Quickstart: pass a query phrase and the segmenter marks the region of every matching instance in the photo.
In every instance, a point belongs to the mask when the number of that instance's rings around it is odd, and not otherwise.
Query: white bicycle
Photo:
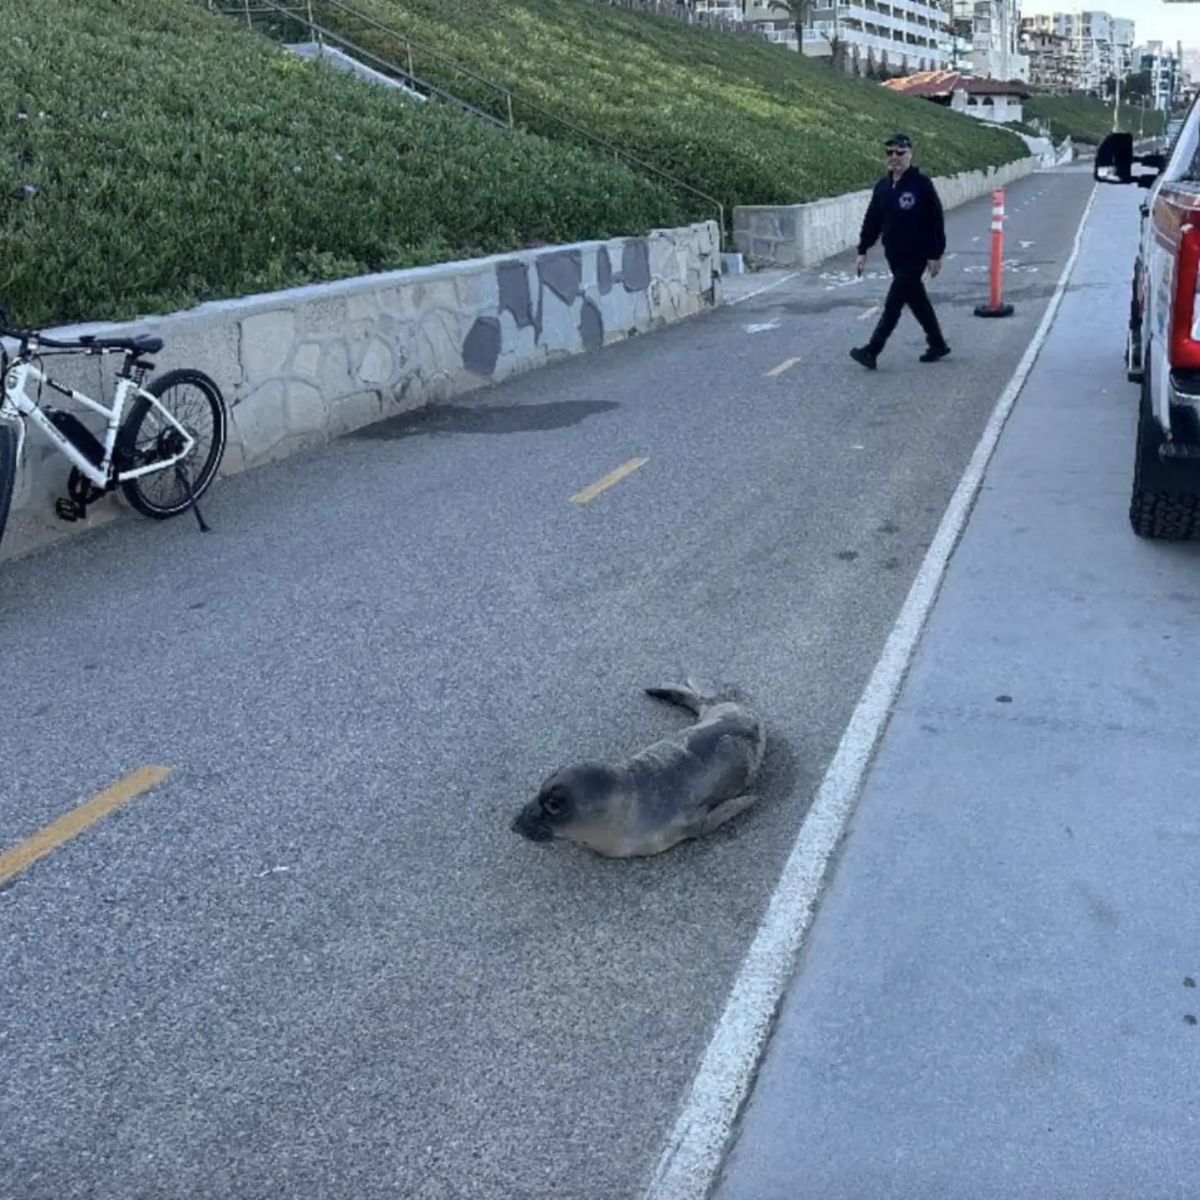
[[[132,507],[149,518],[166,519],[192,509],[203,532],[208,530],[196,504],[215,479],[226,447],[228,409],[217,385],[206,373],[190,368],[172,370],[142,387],[145,376],[155,366],[145,358],[161,351],[164,341],[148,334],[129,338],[81,337],[74,341],[55,341],[35,331],[12,330],[0,309],[0,336],[18,340],[19,350],[11,357],[0,343],[0,374],[4,385],[0,400],[0,539],[6,526],[27,421],[32,421],[72,464],[66,495],[55,503],[58,517],[73,522],[86,516],[87,506],[118,487]],[[43,358],[67,355],[101,356],[121,353],[125,359],[114,381],[111,407],[54,381],[41,367]],[[77,416],[41,402],[43,386],[106,418],[103,442]],[[37,385],[37,396],[30,395],[30,384]]]

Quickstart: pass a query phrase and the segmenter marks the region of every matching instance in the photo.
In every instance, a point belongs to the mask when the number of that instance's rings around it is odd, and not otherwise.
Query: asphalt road
[[[18,875],[0,894],[0,1196],[14,1200],[135,1197],[635,1198],[648,1177],[802,817],[973,447],[1052,293],[1092,185],[1080,170],[1036,175],[1009,188],[1010,321],[980,321],[970,310],[985,297],[989,199],[949,214],[950,255],[933,294],[956,354],[935,366],[918,365],[919,330],[907,315],[875,374],[845,355],[867,333],[887,280],[850,281],[851,255],[683,325],[516,379],[430,413],[393,420],[320,451],[220,483],[205,508],[211,535],[188,522],[124,522],[0,568],[0,645],[4,670],[0,848],[12,846],[137,767],[162,763],[170,776]],[[767,717],[771,739],[761,805],[706,841],[648,861],[611,862],[565,846],[534,847],[509,832],[508,819],[548,772],[575,757],[625,754],[681,720],[639,689],[686,671],[737,684]],[[586,505],[568,498],[636,456],[648,461]]]
[[[1007,425],[908,672],[776,1022],[713,1200],[1135,1200],[1195,1200],[1200,1172],[1200,836],[1195,749],[1200,697],[1186,665],[1200,658],[1200,544],[1137,539],[1128,522],[1139,389],[1126,380],[1122,357],[1141,190],[1100,186],[1064,302]]]

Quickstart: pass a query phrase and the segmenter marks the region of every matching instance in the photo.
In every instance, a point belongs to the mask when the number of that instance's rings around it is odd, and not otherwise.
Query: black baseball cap
[[[912,148],[912,142],[910,137],[906,133],[898,132],[890,136],[885,143],[885,148],[889,148],[894,147],[904,149]]]

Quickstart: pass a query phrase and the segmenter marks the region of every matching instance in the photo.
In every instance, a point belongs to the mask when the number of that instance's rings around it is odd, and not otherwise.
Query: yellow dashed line
[[[631,459],[600,479],[570,496],[569,501],[576,504],[585,504],[626,477],[649,461],[646,457]]]
[[[0,885],[4,884],[38,860],[78,834],[112,811],[165,779],[170,769],[158,766],[145,766],[131,773],[32,835],[22,842],[0,855]]]

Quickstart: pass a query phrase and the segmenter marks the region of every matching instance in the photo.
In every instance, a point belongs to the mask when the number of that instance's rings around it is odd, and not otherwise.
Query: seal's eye
[[[541,798],[541,806],[543,811],[549,815],[559,815],[563,810],[565,806],[565,801],[561,794],[556,791],[551,791]]]

